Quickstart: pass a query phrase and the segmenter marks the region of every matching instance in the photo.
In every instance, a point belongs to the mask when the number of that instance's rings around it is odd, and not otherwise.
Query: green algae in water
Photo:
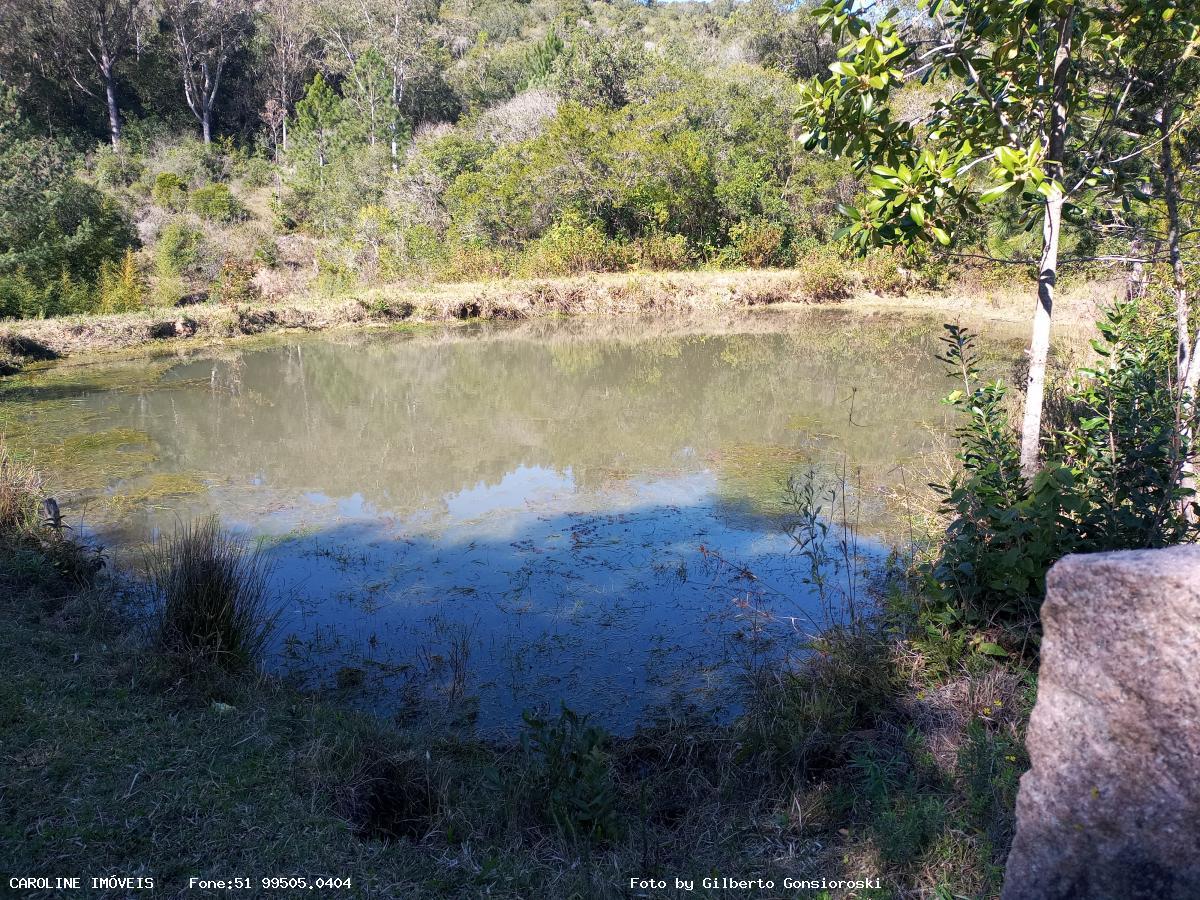
[[[714,467],[717,471],[719,495],[725,503],[750,513],[770,517],[777,517],[786,513],[785,488],[790,478],[812,463],[812,455],[806,451],[791,447],[772,445],[735,444],[722,449],[714,458]]]
[[[146,432],[129,428],[114,428],[103,431],[73,435],[54,443],[35,443],[30,446],[30,456],[39,466],[69,483],[71,491],[93,490],[142,474],[158,460],[157,444]]]
[[[131,489],[119,492],[108,498],[108,505],[113,512],[117,512],[155,505],[162,505],[164,501],[175,500],[204,493],[208,490],[206,484],[194,475],[183,473],[159,473],[149,477]]]

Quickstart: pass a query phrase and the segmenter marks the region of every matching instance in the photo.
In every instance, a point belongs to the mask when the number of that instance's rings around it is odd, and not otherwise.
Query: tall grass
[[[146,561],[156,618],[158,648],[164,656],[187,671],[214,666],[228,673],[241,673],[256,667],[276,625],[277,613],[272,607],[269,588],[270,566],[258,547],[250,548],[222,529],[215,517],[178,526],[172,535],[161,539],[147,552]]]
[[[43,481],[40,473],[30,465],[14,458],[1,438],[0,441],[0,536],[9,539],[27,536],[35,532],[39,521],[39,510],[43,495]]]

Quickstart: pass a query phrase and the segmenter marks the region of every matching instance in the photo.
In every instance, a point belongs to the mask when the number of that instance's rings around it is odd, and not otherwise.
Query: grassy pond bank
[[[768,310],[650,328],[635,320],[576,319],[266,336],[217,345],[182,343],[144,357],[93,356],[30,369],[0,384],[0,424],[7,438],[6,488],[16,509],[55,495],[70,529],[59,533],[19,516],[4,524],[5,653],[14,674],[0,697],[0,740],[14,776],[0,802],[15,868],[153,875],[165,897],[181,892],[189,876],[344,876],[353,896],[548,897],[729,896],[701,886],[704,876],[774,879],[777,891],[743,896],[978,897],[998,891],[1033,679],[1018,663],[915,627],[913,568],[936,515],[923,489],[946,454],[945,378],[936,361],[936,317],[867,314],[849,307]],[[162,659],[140,585],[145,550],[178,527],[215,513],[238,538],[259,543],[278,617],[260,674],[185,677]],[[988,333],[987,365],[1007,374],[1020,352],[1020,330],[997,325]],[[879,888],[783,889],[784,879],[879,879]],[[630,878],[695,878],[692,894],[632,886]],[[99,575],[76,542],[107,547]]]

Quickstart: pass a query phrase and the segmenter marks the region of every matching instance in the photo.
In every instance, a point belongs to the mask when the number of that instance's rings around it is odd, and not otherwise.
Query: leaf
[[[997,644],[990,642],[981,642],[976,649],[980,653],[990,656],[1004,658],[1010,654]]]
[[[829,69],[835,74],[851,78],[855,78],[859,75],[853,65],[843,61],[838,61],[829,65]]]
[[[994,202],[1004,195],[1010,189],[1014,186],[1015,182],[1009,181],[986,190],[981,193],[978,201],[983,204]]]
[[[940,227],[932,224],[929,229],[940,244],[947,247],[951,242],[950,236],[945,230]]]
[[[923,207],[919,204],[912,204],[909,208],[909,214],[915,224],[919,227],[923,227],[925,220],[925,215]]]

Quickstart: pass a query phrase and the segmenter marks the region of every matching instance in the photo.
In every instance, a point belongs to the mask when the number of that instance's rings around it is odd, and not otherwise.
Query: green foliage
[[[748,267],[761,268],[786,264],[784,247],[785,247],[786,228],[777,223],[758,219],[737,222],[730,230],[730,237],[732,249],[739,261]]]
[[[33,135],[16,108],[14,96],[0,82],[0,316],[53,316],[88,310],[102,265],[115,263],[136,240],[132,226],[115,201],[102,194],[97,188],[70,177],[67,152],[55,143]]]
[[[685,270],[695,264],[694,256],[686,238],[678,234],[664,234],[652,231],[635,242],[638,264],[640,268],[657,271]]]
[[[947,325],[942,360],[963,386],[946,397],[966,421],[959,428],[961,474],[956,474],[947,486],[935,485],[952,517],[932,576],[952,600],[954,609],[974,623],[987,623],[996,615],[1019,622],[1035,613],[1044,591],[1045,572],[1067,550],[1066,537],[1071,534],[1068,497],[1075,483],[1070,469],[1048,463],[1030,486],[1022,478],[1015,432],[1008,419],[1003,383],[980,384],[974,336],[958,326]]]
[[[1092,344],[1099,358],[1095,365],[1082,369],[1059,401],[1066,420],[1054,440],[1053,455],[1073,471],[1077,491],[1084,499],[1076,525],[1080,542],[1090,550],[1160,547],[1189,540],[1194,532],[1181,511],[1196,500],[1181,484],[1182,465],[1192,447],[1183,426],[1195,416],[1194,398],[1181,401],[1174,380],[1176,347],[1173,315],[1162,305],[1122,302],[1109,309],[1097,325],[1101,337]]]
[[[619,836],[622,831],[618,808],[619,797],[605,748],[609,736],[600,728],[587,723],[587,717],[579,715],[563,705],[557,720],[546,720],[527,711],[523,713],[524,727],[521,736],[522,746],[533,767],[537,794],[541,799],[546,817],[565,834],[576,839],[610,840]]]
[[[1102,364],[1085,370],[1053,401],[1065,423],[1045,449],[1045,466],[1030,483],[1021,476],[1016,434],[1009,421],[1001,382],[980,383],[973,336],[957,326],[946,326],[944,361],[963,386],[946,398],[965,419],[959,430],[961,472],[938,490],[952,519],[931,574],[947,603],[942,615],[946,625],[962,619],[973,624],[1028,621],[1035,616],[1045,589],[1045,574],[1051,564],[1066,553],[1158,547],[1188,539],[1196,532],[1184,514],[1184,504],[1194,502],[1178,481],[1189,442],[1183,424],[1190,412],[1181,409],[1172,382],[1174,344],[1170,324],[1164,316],[1141,314],[1133,304],[1119,303],[1100,322],[1101,340],[1094,345]]]
[[[203,244],[203,236],[199,230],[192,227],[182,220],[173,220],[165,225],[159,235],[155,247],[155,265],[157,273],[160,277],[178,276],[193,271],[200,261]]]
[[[173,535],[162,539],[147,552],[146,561],[156,618],[156,641],[160,654],[187,675],[212,667],[230,673],[244,672],[256,666],[274,627],[275,615],[271,609],[268,582],[269,566],[258,548],[249,549],[221,530],[215,518],[178,526]]]
[[[188,194],[188,207],[204,219],[222,223],[231,223],[244,217],[245,210],[232,193],[228,185],[221,183],[214,183],[197,188]]]
[[[572,215],[555,224],[540,238],[530,244],[522,257],[521,270],[523,274],[537,276],[560,276],[591,272],[619,271],[627,267],[629,259],[628,248],[609,239],[596,223],[585,223]]]
[[[859,268],[865,288],[881,296],[894,296],[904,294],[908,286],[908,279],[896,253],[882,248],[868,253],[861,261]]]
[[[139,180],[144,170],[144,164],[140,158],[124,150],[117,150],[109,146],[103,146],[97,152],[94,165],[94,169],[97,182],[104,187],[113,188],[129,187]]]
[[[155,177],[151,190],[151,196],[154,202],[167,209],[178,210],[182,208],[185,202],[187,186],[181,177],[173,172],[160,172]]]
[[[539,85],[547,82],[553,74],[556,62],[565,47],[564,43],[555,30],[551,29],[547,33],[544,39],[531,47],[527,54],[528,75],[527,85]]]
[[[805,255],[797,264],[800,290],[805,297],[815,302],[836,302],[851,295],[851,279],[844,262],[834,253],[826,250]]]
[[[780,672],[771,682],[760,687],[742,723],[745,753],[762,754],[785,780],[799,780],[845,762],[850,733],[872,727],[878,717],[885,713],[896,690],[884,635],[875,631],[833,627],[814,640],[804,666]]]
[[[594,108],[617,108],[626,104],[630,97],[630,83],[647,64],[644,52],[635,41],[627,37],[608,37],[580,32],[558,57],[553,84],[567,101]]]
[[[103,313],[119,313],[135,311],[144,305],[146,292],[143,276],[138,269],[132,250],[127,250],[119,264],[107,262],[101,266],[99,281],[97,311]]]

